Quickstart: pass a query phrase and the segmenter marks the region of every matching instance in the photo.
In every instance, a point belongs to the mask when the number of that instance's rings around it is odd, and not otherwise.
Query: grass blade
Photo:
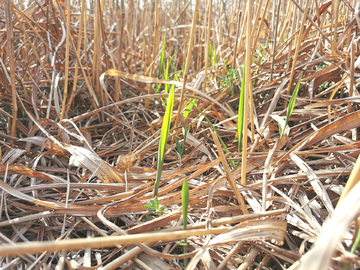
[[[296,86],[289,103],[288,105],[286,117],[285,123],[283,127],[279,124],[280,138],[283,136],[286,126],[291,115],[293,111],[295,104],[296,100],[300,85],[301,80],[301,76]]]
[[[193,103],[190,99],[185,96],[184,96],[189,102],[193,104],[193,105],[204,117],[208,123],[215,132],[221,143],[227,153],[230,153],[228,149],[223,141],[215,128],[211,122],[203,112],[197,107],[195,103]],[[233,168],[236,168],[236,166],[233,160],[231,160],[231,164],[233,165]],[[229,158],[232,158],[231,154],[230,156],[229,154]]]
[[[189,197],[189,191],[188,182],[186,178],[185,178],[182,189],[182,201],[183,219],[183,228],[185,232],[187,229],[187,217],[188,213]],[[187,238],[184,238],[184,254],[188,253],[187,252]],[[188,260],[187,259],[184,259],[184,264],[186,268]]]
[[[244,108],[245,90],[244,92],[245,86],[245,63],[244,66],[242,80],[240,94],[239,102],[238,115],[238,148],[239,154],[241,151],[241,147],[242,135],[244,119]]]
[[[162,126],[158,151],[158,164],[157,169],[156,180],[154,190],[154,197],[158,195],[158,191],[161,178],[162,169],[164,160],[164,156],[165,152],[167,139],[169,134],[171,120],[172,112],[173,112],[174,96],[175,85],[172,85],[171,90],[169,94],[168,100]]]

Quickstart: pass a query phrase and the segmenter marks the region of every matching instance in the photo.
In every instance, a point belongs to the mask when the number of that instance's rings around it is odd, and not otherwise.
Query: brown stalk
[[[295,69],[297,61],[298,54],[301,42],[302,42],[302,31],[300,31],[297,37],[295,44],[295,52],[293,56],[292,67],[289,79],[289,81],[287,89],[287,93],[288,95],[290,94],[290,90],[292,86],[293,76],[294,78],[295,73]],[[304,12],[302,19],[300,29],[303,29],[304,27],[306,16],[306,15]],[[306,13],[308,8],[309,2],[309,0],[306,0],[305,8],[304,10]],[[285,107],[287,107],[287,104],[285,104]]]
[[[280,14],[280,10],[281,0],[279,0],[278,5],[278,7],[276,15],[276,19],[274,35],[273,51],[272,58],[271,66],[270,81],[272,81],[273,72],[274,64],[275,54],[276,50],[277,38],[278,27]]]
[[[213,139],[215,143],[224,168],[226,173],[227,179],[229,183],[229,184],[233,190],[241,209],[244,214],[249,214],[242,196],[239,191],[235,180],[232,174],[224,154],[220,143],[216,133],[212,130],[211,133]]]
[[[333,55],[337,55],[336,45],[337,41],[338,22],[339,11],[340,1],[338,0],[333,0],[332,2],[331,0],[332,10],[332,20],[331,20],[333,32],[331,46],[331,50]]]
[[[99,105],[99,103],[96,97],[96,93],[94,91],[92,86],[89,81],[88,77],[87,77],[83,66],[81,62],[79,57],[75,53],[76,59],[77,61],[83,74],[86,85],[88,87],[90,94],[91,95],[94,108],[97,108]],[[70,39],[71,45],[74,51],[76,51],[76,48],[71,36],[70,34]],[[84,33],[85,45],[86,43],[87,36],[86,33],[87,33],[86,29],[86,23],[84,24],[85,28],[85,35]],[[59,10],[63,19],[66,19],[61,8],[60,10]],[[86,58],[86,53],[85,55],[85,60]],[[99,116],[98,118],[100,119]]]
[[[12,104],[12,113],[13,119],[11,123],[11,134],[13,137],[17,137],[16,127],[17,111],[16,85],[15,80],[16,82],[15,75],[15,66],[14,45],[13,24],[12,19],[13,15],[12,8],[12,1],[10,0],[6,0],[5,3],[5,7],[7,35],[7,53],[9,57],[10,67],[10,76],[11,80],[10,82],[11,86]]]
[[[205,50],[205,68],[204,73],[205,71],[205,77],[203,83],[203,92],[206,93],[206,88],[208,71],[209,59],[208,54],[209,56],[209,47],[211,32],[212,13],[213,4],[213,0],[209,0],[208,10],[207,29],[206,37]]]
[[[70,35],[70,11],[71,9],[70,0],[67,0],[66,4],[67,8],[66,25],[66,44],[65,63],[65,78],[64,93],[61,112],[60,121],[62,121],[64,117],[66,109],[68,90],[68,86],[69,66],[69,59],[70,41],[69,43]]]
[[[354,85],[354,72],[355,54],[355,47],[353,43],[351,43],[350,49],[350,71],[349,78],[350,76],[349,91],[349,97],[353,97],[354,95],[353,91]],[[352,104],[348,104],[348,113],[351,113],[352,111]]]
[[[100,0],[95,0],[94,3],[95,7],[94,22],[94,46],[93,63],[94,69],[91,82],[92,82],[92,85],[96,87],[95,92],[99,98],[102,104],[104,103],[104,98],[103,91],[100,91],[100,87],[98,78],[100,77],[101,73],[101,41],[102,37],[101,30],[101,23],[100,12],[101,14]]]
[[[229,229],[225,227],[221,227],[217,228],[171,232],[171,234],[167,233],[152,233],[132,235],[103,237],[88,239],[73,239],[54,241],[26,243],[20,243],[16,245],[8,245],[0,247],[0,255],[3,256],[19,255],[43,252],[45,251],[50,252],[61,250],[73,250],[87,248],[96,248],[109,247],[117,245],[126,245],[140,243],[142,242],[165,241],[180,239],[187,237],[223,233]],[[188,254],[189,258],[194,255]]]
[[[124,47],[123,40],[124,25],[125,15],[125,9],[124,0],[121,0],[121,7],[120,26],[120,36],[118,41],[119,45],[119,56],[118,69],[121,70],[122,70],[122,63],[123,45]],[[116,82],[116,89],[117,89],[115,97],[115,102],[118,102],[120,97],[121,91],[121,85],[120,78],[118,78],[118,79]],[[115,114],[115,120],[118,116],[118,112],[116,109]],[[117,125],[116,124],[116,121],[114,121],[113,126]]]
[[[196,21],[199,8],[199,0],[196,0],[194,13],[193,17],[191,30],[190,37],[188,45],[187,57],[186,58],[184,74],[182,86],[180,104],[179,102],[178,112],[176,116],[175,124],[175,128],[178,124],[180,119],[180,114],[182,110],[183,106],[185,91],[187,80],[189,69],[191,57],[192,52],[194,44],[193,45],[194,40],[194,36],[196,27]]]
[[[157,53],[158,44],[159,30],[159,1],[161,2],[161,0],[156,0],[155,1],[155,11],[154,30],[154,39],[152,56],[152,60],[150,68],[149,77],[152,77],[153,75],[154,67],[155,63],[154,63]],[[145,104],[145,108],[148,109],[149,109],[149,100],[146,100]],[[151,89],[152,85],[150,83],[148,86],[148,94],[151,94]]]
[[[234,48],[234,53],[232,65],[232,69],[235,69],[235,65],[237,57],[237,51],[239,35],[240,27],[241,18],[241,14],[240,11],[238,14],[238,18],[236,32],[236,38]]]
[[[76,52],[78,57],[80,57],[81,47],[82,35],[84,22],[85,18],[85,14],[86,2],[85,0],[82,0],[81,9],[81,16],[80,21],[79,34],[78,39],[77,48]],[[68,101],[68,106],[66,106],[66,113],[67,115],[73,102],[74,97],[76,92],[76,88],[78,79],[78,70],[79,66],[78,62],[76,62],[75,67],[74,79],[73,86],[69,102]],[[67,79],[68,80],[69,80],[68,76]]]
[[[267,10],[270,2],[270,0],[266,0],[266,2],[265,6],[264,11],[261,17],[257,33],[255,37],[255,40],[253,37],[254,44],[258,44],[257,43],[259,39],[260,34],[262,30],[262,26],[264,22],[266,13]],[[253,56],[256,48],[256,47],[257,46],[253,46],[252,53]],[[260,8],[259,10],[261,10]]]

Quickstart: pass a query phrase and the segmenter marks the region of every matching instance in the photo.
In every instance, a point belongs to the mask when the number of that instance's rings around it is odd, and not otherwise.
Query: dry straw
[[[0,204],[0,268],[52,269],[77,268],[128,269],[138,267],[146,269],[185,269],[184,258],[190,258],[187,268],[272,269],[344,269],[358,266],[357,242],[350,241],[360,236],[355,220],[358,214],[359,98],[359,50],[360,4],[353,1],[224,1],[212,0],[178,1],[103,0],[87,1],[6,1],[0,2],[0,176],[1,199]],[[186,231],[181,225],[182,186],[186,178],[188,182],[189,194]],[[187,237],[188,253],[177,241]]]

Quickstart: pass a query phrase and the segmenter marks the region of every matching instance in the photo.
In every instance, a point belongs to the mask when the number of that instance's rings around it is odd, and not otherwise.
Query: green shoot
[[[265,51],[265,47],[266,48],[268,43],[268,39],[267,39],[264,47],[263,48],[262,52],[260,54],[259,65],[261,65],[263,61],[263,57],[264,57],[266,49]]]
[[[183,228],[185,232],[187,229],[187,217],[188,213],[189,197],[189,191],[188,182],[186,178],[185,178],[182,189],[182,200],[183,218]],[[187,238],[184,238],[184,253],[185,255],[188,251],[187,250]],[[187,259],[184,259],[184,264],[186,268],[187,265]]]
[[[245,86],[245,62],[244,64],[243,75],[242,80],[240,94],[239,100],[238,117],[238,151],[240,154],[241,150],[242,135],[243,130],[244,116],[244,108],[245,90],[244,92]],[[244,136],[247,136],[247,134],[244,134]]]
[[[188,131],[188,126],[187,123],[183,129],[183,133],[184,137],[183,145],[181,146],[178,139],[175,136],[175,141],[177,150],[181,157],[181,158],[183,157],[185,145],[187,133]],[[193,99],[187,107],[184,112],[183,115],[184,118],[187,118],[191,110],[196,102],[196,99]]]
[[[168,80],[169,80],[169,71],[174,55],[173,55],[170,60],[171,61],[167,60],[165,71],[163,78],[163,79]],[[165,93],[168,93],[170,88],[170,85],[169,84],[165,84]],[[176,75],[175,80],[177,80],[177,76],[179,75]]]
[[[165,211],[164,207],[160,205],[157,197],[156,196],[152,199],[150,199],[150,200],[145,206],[145,207],[147,210],[148,211],[162,212]]]
[[[301,77],[300,78],[296,86],[289,103],[288,106],[287,111],[286,118],[285,122],[283,126],[279,123],[280,138],[282,137],[285,131],[286,126],[291,115],[293,111],[295,104],[298,92],[300,87]]]
[[[354,254],[360,242],[360,231],[359,229],[355,240],[351,248],[350,252]],[[343,270],[349,270],[350,268],[350,263],[346,263],[344,266]]]
[[[357,236],[353,245],[351,249],[351,253],[355,253],[356,250],[360,242],[360,230],[358,230]]]
[[[169,61],[171,62],[167,61],[167,63],[165,71],[163,78],[163,79],[168,80],[169,80],[168,72],[172,59]],[[165,84],[165,93],[167,93],[168,95],[170,86],[169,84]],[[164,102],[162,98],[161,97],[161,101],[164,107],[166,107],[166,104],[168,104]],[[176,81],[179,75],[180,74],[176,74],[174,78],[175,82]],[[168,99],[169,98],[166,98],[166,102]],[[161,85],[160,83],[159,85]]]
[[[182,159],[183,154],[182,147],[178,139],[176,138],[178,137],[173,138],[175,139],[175,142],[177,150],[181,157]]]
[[[208,123],[214,131],[219,139],[219,140],[227,153],[230,153],[228,149],[223,141],[217,131],[213,125],[207,117],[196,105],[196,104],[191,101],[188,97],[184,96],[190,103],[193,103],[193,105],[204,117]],[[233,160],[231,160],[231,164],[233,165],[233,168],[236,168],[236,166]],[[231,157],[233,156],[229,155],[230,158],[233,158]]]
[[[213,69],[215,69],[216,59],[216,52],[214,49],[213,52],[212,65]]]
[[[213,52],[212,45],[210,42],[209,47],[209,52],[208,57],[209,61],[208,62],[209,64],[212,63],[212,57],[213,53],[212,55]]]
[[[173,84],[170,91],[167,104],[162,126],[158,151],[158,162],[156,180],[154,190],[154,198],[157,197],[161,178],[162,170],[164,159],[165,152],[167,139],[169,134],[171,120],[172,112],[173,112],[174,96],[175,85]]]
[[[165,47],[166,37],[165,35],[162,47],[162,50],[160,55],[160,59],[158,73],[158,78],[161,78],[161,74],[164,61],[165,57]],[[155,91],[155,93],[158,93],[159,89],[160,91],[161,84],[157,84]],[[163,77],[164,79],[164,76]]]
[[[219,76],[222,80],[220,83],[221,86],[227,88],[225,87],[230,87],[230,89],[233,96],[235,94],[235,90],[234,81],[240,78],[238,71],[236,69],[232,69],[227,63],[225,59],[224,61],[225,65],[227,69],[227,75],[219,75]]]
[[[158,78],[160,78],[161,73],[164,60],[165,54],[165,49],[166,37],[165,35],[163,42],[162,49],[160,57],[160,60],[158,74]]]
[[[156,195],[153,199],[149,199],[151,200],[145,205],[146,210],[149,211],[155,212],[155,217],[156,215],[160,216],[162,213],[163,212],[167,210],[162,206],[159,203],[159,201]],[[153,216],[147,215],[146,214],[146,219],[148,220],[152,220]]]

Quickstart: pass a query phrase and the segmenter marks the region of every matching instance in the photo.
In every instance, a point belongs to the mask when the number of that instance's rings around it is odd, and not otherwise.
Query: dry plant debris
[[[1,0],[0,5],[0,239],[0,269],[325,269],[356,269],[360,264],[356,241],[359,227],[360,191],[359,176],[360,78],[360,4],[355,1],[343,1],[209,0],[177,1],[103,0],[87,1],[53,0],[23,1]],[[170,123],[164,154],[158,155],[162,123]],[[189,184],[189,202],[182,200],[181,190],[185,177]],[[169,95],[174,90],[173,112],[165,113]],[[162,173],[157,196],[153,198],[156,173]],[[182,206],[188,202],[188,215],[182,217]],[[187,238],[188,249],[184,252],[183,238]],[[163,162],[162,171],[157,172],[158,162]],[[183,231],[183,221],[189,224]]]

